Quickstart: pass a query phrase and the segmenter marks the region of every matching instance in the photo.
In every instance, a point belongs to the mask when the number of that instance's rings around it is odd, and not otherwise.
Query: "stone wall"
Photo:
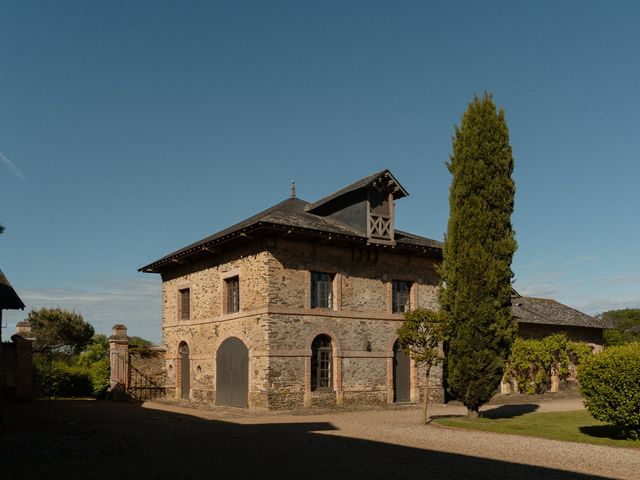
[[[268,301],[267,266],[270,255],[266,252],[257,252],[250,247],[232,254],[212,255],[210,259],[172,271],[171,274],[163,274],[163,324],[165,328],[172,326],[187,326],[200,324],[204,322],[230,320],[239,314],[227,314],[224,308],[225,302],[225,279],[239,276],[241,311],[249,311],[265,307]],[[189,320],[179,319],[179,291],[186,288],[190,290],[191,315]]]

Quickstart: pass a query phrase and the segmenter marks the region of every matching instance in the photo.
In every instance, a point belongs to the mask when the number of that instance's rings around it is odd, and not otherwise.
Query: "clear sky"
[[[411,195],[397,203],[398,228],[441,240],[446,229],[450,176],[446,168],[454,126],[475,94],[491,91],[497,104],[505,109],[515,159],[516,203],[513,219],[519,245],[514,261],[515,287],[523,294],[553,298],[591,314],[610,309],[640,306],[640,131],[640,1],[434,2],[281,1],[275,2],[49,1],[3,0],[0,6],[0,221],[7,229],[0,237],[0,266],[28,306],[24,312],[5,312],[5,339],[30,309],[51,305],[77,310],[103,334],[115,323],[126,323],[130,332],[159,342],[161,333],[160,277],[136,272],[139,267],[285,199],[294,179],[301,199],[313,201],[379,169],[389,168]]]

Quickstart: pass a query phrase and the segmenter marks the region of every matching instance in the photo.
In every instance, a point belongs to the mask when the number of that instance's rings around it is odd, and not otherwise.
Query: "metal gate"
[[[393,378],[394,402],[410,402],[410,359],[406,352],[395,342],[393,349],[394,354],[393,361]]]
[[[216,404],[246,408],[248,404],[248,349],[241,340],[235,337],[230,337],[221,344],[217,352],[216,387]]]

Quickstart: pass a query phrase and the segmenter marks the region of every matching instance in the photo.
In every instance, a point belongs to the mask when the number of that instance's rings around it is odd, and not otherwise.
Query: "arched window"
[[[329,391],[333,390],[332,379],[332,347],[330,337],[326,335],[319,335],[314,340],[312,344],[311,371],[311,391]]]

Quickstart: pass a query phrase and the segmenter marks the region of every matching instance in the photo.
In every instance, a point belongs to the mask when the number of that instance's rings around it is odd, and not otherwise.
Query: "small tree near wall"
[[[426,309],[417,309],[405,313],[405,319],[398,332],[399,337],[398,341],[401,347],[405,349],[416,363],[423,364],[426,368],[423,416],[423,423],[428,424],[429,382],[432,367],[442,362],[443,356],[440,346],[444,338],[444,332],[443,317],[440,312]]]

